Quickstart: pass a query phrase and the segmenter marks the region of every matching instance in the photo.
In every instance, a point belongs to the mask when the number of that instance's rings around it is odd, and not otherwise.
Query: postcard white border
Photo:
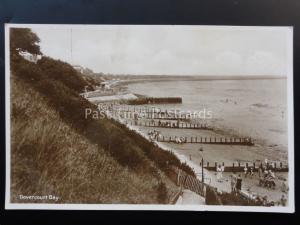
[[[5,209],[16,209],[55,210],[165,210],[174,211],[178,210],[183,211],[224,211],[247,212],[261,212],[284,213],[295,213],[294,170],[294,123],[293,92],[293,27],[255,26],[221,26],[199,25],[94,25],[40,24],[5,24],[5,90],[6,140],[6,170]],[[10,77],[9,28],[14,27],[32,28],[45,27],[59,27],[66,28],[71,26],[74,28],[108,26],[118,26],[122,27],[129,26],[164,26],[189,27],[199,29],[230,29],[234,30],[238,29],[249,30],[265,29],[274,30],[285,30],[287,35],[287,47],[288,51],[287,56],[288,65],[287,78],[288,116],[288,150],[289,172],[289,206],[285,207],[241,206],[221,206],[199,205],[154,205],[132,204],[50,204],[28,203],[10,203],[10,187],[11,161],[10,136],[11,132],[10,115]]]

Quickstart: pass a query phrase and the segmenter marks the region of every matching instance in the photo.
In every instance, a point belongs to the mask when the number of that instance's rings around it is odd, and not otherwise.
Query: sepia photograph
[[[293,100],[293,27],[243,26],[157,25],[68,25],[34,24],[5,24],[6,88],[6,174],[5,209],[157,210],[241,211],[294,213],[294,123]]]

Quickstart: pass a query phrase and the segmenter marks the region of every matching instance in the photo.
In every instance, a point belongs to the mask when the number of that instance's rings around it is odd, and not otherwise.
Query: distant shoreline
[[[117,85],[116,86],[129,84],[134,83],[154,82],[158,82],[179,81],[205,81],[226,80],[266,80],[283,79],[287,79],[287,77],[281,76],[230,76],[226,77],[226,76],[178,76],[174,76],[146,75],[142,75],[139,77],[138,75],[134,76],[119,75],[115,75],[114,78],[118,78],[120,79]],[[126,77],[126,79],[123,78]]]

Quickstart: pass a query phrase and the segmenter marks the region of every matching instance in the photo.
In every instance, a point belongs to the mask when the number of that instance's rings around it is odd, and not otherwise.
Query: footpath
[[[176,205],[205,205],[205,198],[197,194],[196,193],[186,189],[184,189],[182,193],[182,195],[180,195],[176,203]]]

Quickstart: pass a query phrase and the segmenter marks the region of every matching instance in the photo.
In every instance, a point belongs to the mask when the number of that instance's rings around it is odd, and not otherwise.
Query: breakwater
[[[131,125],[138,126],[151,127],[162,128],[181,129],[194,129],[209,130],[213,130],[213,128],[208,126],[205,124],[199,124],[183,123],[173,122],[175,123],[169,122],[165,122],[157,121],[159,122],[147,121],[140,121],[134,120],[136,121],[129,121],[128,123]]]
[[[268,164],[258,163],[246,163],[234,162],[231,164],[226,164],[223,162],[216,162],[213,164],[211,164],[208,162],[204,163],[203,164],[203,168],[204,168],[210,171],[216,171],[218,166],[221,165],[224,167],[224,172],[237,172],[244,173],[245,171],[245,167],[247,168],[247,172],[250,172],[251,167],[253,171],[254,172],[258,172],[259,168],[262,167],[260,168],[266,167],[264,168],[270,169],[274,172],[288,172],[289,169],[287,165],[285,165],[281,162],[267,163]],[[202,166],[201,162],[200,161],[200,166]]]
[[[124,102],[129,105],[136,105],[153,104],[181,104],[182,102],[182,98],[180,97],[138,97],[140,98],[127,100]]]
[[[173,137],[172,136],[168,137],[160,135],[158,135],[156,140],[159,142],[165,142],[181,144],[186,143],[192,143],[199,144],[197,143],[204,144],[213,144],[232,145],[244,145],[253,146],[254,144],[253,140],[250,138],[236,138],[216,137],[175,137],[177,136]]]

